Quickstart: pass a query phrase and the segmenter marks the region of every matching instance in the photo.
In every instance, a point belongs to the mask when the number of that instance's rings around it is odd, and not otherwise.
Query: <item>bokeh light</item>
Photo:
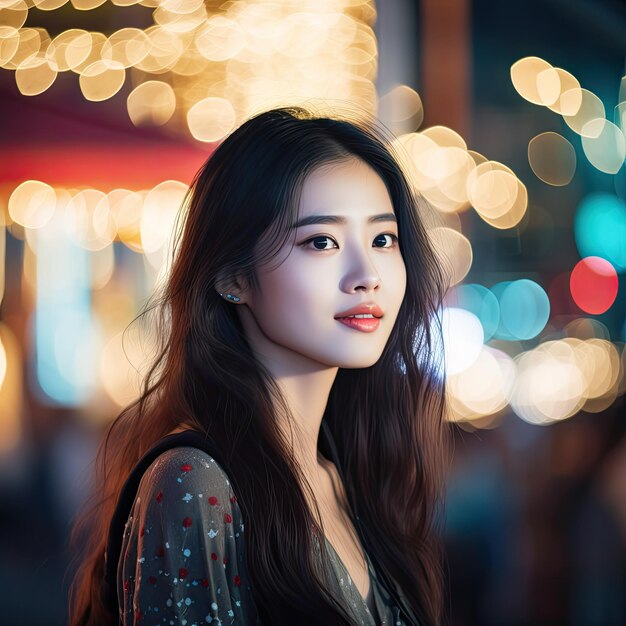
[[[164,181],[150,191],[144,202],[144,208],[141,221],[142,243],[146,252],[152,252],[161,248],[169,237],[172,230],[173,221],[188,188],[185,184],[178,181]]]
[[[176,106],[176,97],[173,88],[167,83],[159,81],[147,81],[137,86],[127,97],[127,108],[129,116],[135,126],[149,124],[155,126],[160,126],[168,122],[174,113]]]
[[[544,132],[531,139],[528,146],[528,161],[535,175],[545,183],[556,186],[565,186],[573,179],[576,167],[576,156],[574,148],[571,143],[560,134],[553,132]]]
[[[498,299],[500,312],[500,320],[495,337],[501,339],[526,340],[534,338],[544,329],[550,314],[550,304],[547,294],[540,285],[530,279],[521,279],[513,281],[503,281],[492,286],[491,290]]]
[[[599,339],[610,340],[611,335],[609,330],[605,324],[595,318],[579,317],[566,324],[563,330],[567,336],[579,339]]]
[[[422,100],[417,92],[413,89],[406,85],[397,85],[379,99],[379,114],[381,118],[387,120],[391,131],[398,135],[415,131],[422,123],[424,115]]]
[[[54,214],[57,198],[55,191],[52,187],[40,181],[30,180],[22,183],[13,190],[8,203],[9,214],[12,220],[28,228],[34,229],[43,227],[48,223]]]
[[[71,70],[70,60],[73,60],[75,65],[83,61],[87,56],[91,49],[92,41],[88,31],[81,29],[69,29],[62,32],[54,38],[46,49],[45,56],[52,64],[53,62],[60,73]]]
[[[209,97],[195,104],[189,111],[187,115],[187,119],[190,131],[194,138],[206,142],[214,142],[224,138],[227,134],[233,130],[236,119],[236,115],[231,103],[227,100],[223,98],[213,97]]]
[[[582,310],[591,314],[601,314],[607,311],[612,305],[617,297],[619,282],[615,268],[607,260],[600,257],[591,256],[585,258],[578,262],[572,271],[570,281],[570,287],[573,299]]]
[[[572,74],[561,68],[556,68],[552,67],[544,70],[539,73],[537,78],[538,90],[542,93],[546,108],[562,115],[574,115],[579,108],[582,101],[582,95],[577,99],[574,90],[576,89],[580,90],[580,83]],[[551,102],[546,101],[553,98],[558,90],[558,96]],[[564,98],[565,93],[572,94]]]
[[[469,283],[456,286],[454,290],[448,294],[447,299],[448,303],[452,306],[466,310],[475,315],[479,320],[483,328],[484,338],[485,342],[492,338],[495,334],[499,325],[500,317],[500,309],[498,300],[491,290],[482,285],[473,283]]]
[[[517,375],[511,398],[511,405],[516,414],[522,419],[532,424],[546,425],[572,416],[584,406],[585,378],[574,360],[573,348],[566,341],[547,341],[534,350],[522,353],[515,358],[517,366]]]
[[[27,96],[35,96],[42,93],[52,85],[56,78],[58,73],[56,64],[42,56],[38,54],[25,59],[15,71],[15,78],[16,84],[21,94]]]
[[[223,15],[212,15],[203,26],[198,29],[195,35],[195,46],[203,57],[211,61],[224,61],[237,55],[246,44],[246,35],[242,27],[238,22]]]
[[[610,121],[601,118],[597,118],[588,122],[583,126],[582,135],[582,145],[589,162],[600,171],[610,174],[616,174],[622,167],[626,154],[626,142],[622,130]]]
[[[470,420],[496,413],[508,405],[509,399],[514,385],[516,368],[513,359],[501,350],[487,346],[482,346],[478,356],[471,365],[460,372],[452,374],[448,373],[446,391],[455,421],[464,420]]]
[[[140,224],[141,217],[143,210],[144,197],[139,193],[124,189],[115,189],[107,194],[108,200],[109,208],[117,229],[117,239],[123,242],[127,247],[135,252],[140,253],[144,251],[141,243]]]
[[[102,33],[95,31],[89,31],[86,36],[78,36],[66,50],[66,58],[71,71],[80,75],[84,72],[86,68],[101,60],[101,52],[107,41],[107,37]],[[103,63],[96,67],[103,67]]]
[[[126,75],[124,65],[116,61],[102,59],[93,62],[83,69],[80,75],[79,80],[80,87],[84,97],[88,100],[95,101],[102,101],[112,97],[120,90],[124,82]]]
[[[589,412],[597,413],[605,410],[613,403],[617,396],[621,374],[620,356],[616,348],[609,340],[593,338],[582,342],[575,347],[575,357],[586,382],[585,396],[586,400],[582,410]]]
[[[16,70],[20,65],[36,55],[43,48],[46,41],[46,33],[39,29],[27,27],[17,29],[12,25],[2,24],[3,29],[2,34],[7,37],[7,44],[2,46],[2,67],[9,70]]]
[[[563,115],[563,119],[568,126],[574,131],[581,136],[596,137],[600,134],[601,130],[596,124],[596,120],[604,121],[605,117],[605,108],[599,97],[587,89],[578,88],[574,88],[569,90],[562,95],[562,100],[567,111],[575,111]]]
[[[477,165],[469,175],[467,179],[467,187],[469,200],[474,208],[483,220],[495,228],[506,229],[516,226],[522,219],[526,212],[528,204],[528,194],[525,186],[515,175],[510,168],[496,161],[486,161]]]
[[[554,103],[557,99],[559,95],[557,89],[544,86],[541,94],[538,77],[541,75],[545,76],[544,72],[553,68],[548,62],[538,57],[530,56],[519,60],[512,65],[510,71],[511,79],[514,87],[521,96],[530,102],[540,105],[546,105]]]
[[[135,65],[148,55],[150,50],[150,42],[148,37],[145,32],[137,28],[123,28],[111,34],[103,45],[101,52],[101,58],[106,64],[110,61],[112,69],[121,65],[125,68]]]
[[[435,250],[439,258],[440,264],[447,269],[450,285],[456,284],[465,278],[471,267],[473,255],[470,241],[461,233],[453,229],[446,227],[438,227],[429,230],[428,233]]]
[[[28,4],[23,0],[5,0],[2,4],[2,25],[18,29],[22,27],[26,21],[28,14]]]
[[[574,232],[576,244],[581,257],[598,256],[608,260],[614,267],[620,273],[626,270],[626,203],[620,198],[614,195],[606,193],[591,193],[581,201],[576,211],[574,226]]]
[[[108,203],[107,195],[97,189],[83,189],[74,194],[63,210],[66,231],[77,245],[93,251],[100,250],[111,244],[114,240],[116,235],[116,225]]]
[[[377,64],[377,44],[373,29],[376,13],[373,3],[367,1],[344,3],[338,0],[323,4],[288,6],[272,3],[225,3],[218,7],[209,6],[199,0],[169,0],[139,3],[152,9],[153,24],[147,28],[123,27],[108,35],[71,27],[52,38],[44,28],[24,26],[31,6],[43,11],[51,11],[62,6],[67,0],[36,0],[33,5],[21,0],[12,0],[3,10],[0,35],[0,66],[15,71],[16,84],[23,95],[37,95],[49,88],[59,72],[71,71],[77,74],[81,92],[87,100],[98,102],[110,99],[123,87],[128,69],[135,88],[155,80],[169,85],[175,94],[173,103],[169,92],[156,93],[158,103],[149,105],[150,99],[142,98],[143,107],[129,106],[128,113],[134,123],[170,124],[189,132],[199,141],[218,141],[237,124],[271,102],[299,102],[319,98],[318,108],[337,111],[339,102],[345,102],[351,114],[358,110],[374,113],[377,105],[374,81]],[[419,126],[423,115],[420,96],[407,85],[398,85],[388,94],[392,123],[396,129],[413,130]],[[103,4],[105,0],[72,0],[73,9],[87,11]],[[121,6],[136,4],[135,0],[115,0],[114,4]],[[207,98],[216,99],[208,107]],[[219,119],[211,124],[211,114]]]
[[[468,311],[452,307],[445,307],[442,312],[441,323],[446,374],[456,374],[468,368],[478,357],[482,349],[484,337],[481,323],[477,317]]]
[[[468,152],[464,140],[454,130],[441,126],[435,126],[426,129],[419,133],[410,133],[402,135],[394,141],[399,156],[406,170],[408,178],[418,192],[426,198],[432,206],[445,213],[461,212],[470,207],[466,187],[468,178],[476,164]]]

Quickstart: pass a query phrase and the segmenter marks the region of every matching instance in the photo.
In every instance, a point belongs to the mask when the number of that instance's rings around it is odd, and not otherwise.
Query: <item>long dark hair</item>
[[[305,481],[276,425],[276,398],[287,416],[290,410],[270,372],[254,356],[233,305],[219,296],[215,284],[221,274],[243,276],[257,287],[255,267],[280,249],[293,233],[288,227],[297,220],[298,201],[304,178],[319,165],[357,157],[373,168],[386,184],[398,221],[399,243],[407,271],[406,294],[387,344],[379,360],[367,369],[339,369],[323,416],[337,445],[350,505],[357,508],[370,549],[396,581],[422,625],[442,623],[444,583],[440,509],[449,459],[448,434],[444,401],[445,378],[441,362],[439,313],[447,285],[422,221],[423,201],[407,181],[390,143],[375,123],[318,116],[302,107],[283,107],[255,115],[226,137],[196,175],[180,210],[173,241],[171,266],[165,286],[138,317],[156,312],[158,351],[145,377],[140,397],[124,409],[108,427],[96,457],[96,489],[73,527],[69,545],[80,546],[76,559],[80,562],[70,588],[70,626],[102,624],[106,611],[100,591],[107,532],[118,492],[132,467],[157,440],[185,422],[219,442],[226,460],[224,469],[233,481],[245,521],[247,569],[255,602],[265,624],[353,624],[349,615],[330,595],[316,574],[310,528],[322,531],[304,498]],[[262,235],[269,233],[276,247],[259,248]]]

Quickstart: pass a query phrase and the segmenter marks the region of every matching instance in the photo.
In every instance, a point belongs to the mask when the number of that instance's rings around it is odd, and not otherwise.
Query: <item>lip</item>
[[[353,329],[363,332],[370,333],[378,329],[381,323],[380,318],[337,318],[338,322]]]
[[[376,304],[371,302],[369,303],[362,303],[345,311],[341,312],[335,316],[335,319],[346,317],[351,315],[364,314],[370,314],[377,318],[383,317],[383,310]]]

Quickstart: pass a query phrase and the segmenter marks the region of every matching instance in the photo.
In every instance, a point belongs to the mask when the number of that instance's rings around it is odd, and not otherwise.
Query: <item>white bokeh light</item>
[[[448,375],[459,373],[470,367],[477,359],[482,349],[484,341],[484,334],[482,325],[477,316],[467,310],[451,307],[443,308],[441,319],[444,357],[445,361],[445,370]]]

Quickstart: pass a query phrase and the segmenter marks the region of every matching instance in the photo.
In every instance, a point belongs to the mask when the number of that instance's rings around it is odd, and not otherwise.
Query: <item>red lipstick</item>
[[[374,332],[380,325],[380,319],[383,315],[382,309],[374,303],[362,303],[342,312],[334,317],[341,323],[354,329],[364,332]],[[353,317],[358,315],[368,316],[366,317]]]

